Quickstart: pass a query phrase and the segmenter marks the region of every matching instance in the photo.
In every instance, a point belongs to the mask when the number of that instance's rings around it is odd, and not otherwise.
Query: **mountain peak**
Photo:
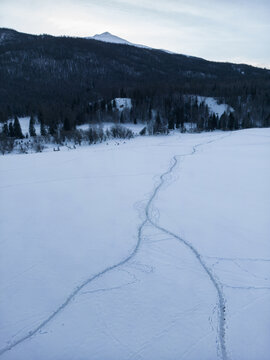
[[[110,43],[125,44],[131,45],[132,44],[128,41],[115,35],[114,35],[107,31],[100,34],[97,34],[92,37],[92,39],[96,40]]]
[[[99,36],[108,35],[113,36],[110,32],[106,31],[107,32],[104,32],[98,35],[97,33],[95,36]]]

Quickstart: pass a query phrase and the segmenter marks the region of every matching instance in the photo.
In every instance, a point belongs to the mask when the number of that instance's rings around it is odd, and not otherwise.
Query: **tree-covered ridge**
[[[181,117],[189,122],[196,110],[190,115],[189,104],[183,97],[189,94],[215,97],[232,107],[239,126],[269,126],[270,102],[270,71],[246,65],[212,62],[203,59],[168,53],[158,50],[147,49],[124,45],[106,43],[88,39],[43,35],[37,36],[20,33],[7,29],[0,29],[0,121],[4,122],[14,115],[42,114],[44,124],[53,129],[60,124],[74,129],[77,124],[92,121],[103,121],[107,118],[115,119],[117,115],[110,110],[110,102],[117,97],[128,97],[132,99],[133,107],[129,114],[125,114],[126,119],[133,121],[148,121],[150,108],[159,113],[162,120],[171,128],[174,123],[177,127]],[[201,117],[195,121],[203,129],[216,126],[221,127],[219,120],[205,120]],[[123,117],[120,121],[126,121]]]

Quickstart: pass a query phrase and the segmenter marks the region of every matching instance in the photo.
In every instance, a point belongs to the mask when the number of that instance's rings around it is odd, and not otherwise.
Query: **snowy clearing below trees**
[[[266,360],[270,355],[269,333],[270,323],[270,248],[269,237],[270,129],[251,129],[233,132],[218,132],[195,134],[173,133],[167,136],[137,137],[120,146],[102,144],[79,148],[73,152],[51,152],[0,157],[1,180],[0,281],[0,358],[7,360],[23,359],[34,360],[72,359],[111,360],[205,359]]]

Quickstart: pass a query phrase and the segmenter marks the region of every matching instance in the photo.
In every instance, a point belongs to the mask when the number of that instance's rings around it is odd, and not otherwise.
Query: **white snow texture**
[[[106,360],[165,360],[169,359],[204,360],[218,359],[245,360],[268,360],[270,356],[270,248],[269,237],[270,129],[250,129],[228,133],[218,132],[195,134],[173,133],[169,136],[137,137],[116,146],[114,142],[79,148],[71,152],[48,152],[24,155],[0,156],[0,248],[0,359],[7,360]]]

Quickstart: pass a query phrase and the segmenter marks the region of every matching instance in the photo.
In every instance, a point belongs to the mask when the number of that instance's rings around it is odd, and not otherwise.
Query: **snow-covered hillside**
[[[0,360],[104,359],[131,360],[197,359],[268,360],[270,356],[269,332],[270,324],[270,252],[269,235],[270,129],[250,129],[245,131],[192,134],[174,133],[168,136],[137,137],[119,146],[102,144],[81,148],[74,152],[52,152],[0,157],[0,222]]]

